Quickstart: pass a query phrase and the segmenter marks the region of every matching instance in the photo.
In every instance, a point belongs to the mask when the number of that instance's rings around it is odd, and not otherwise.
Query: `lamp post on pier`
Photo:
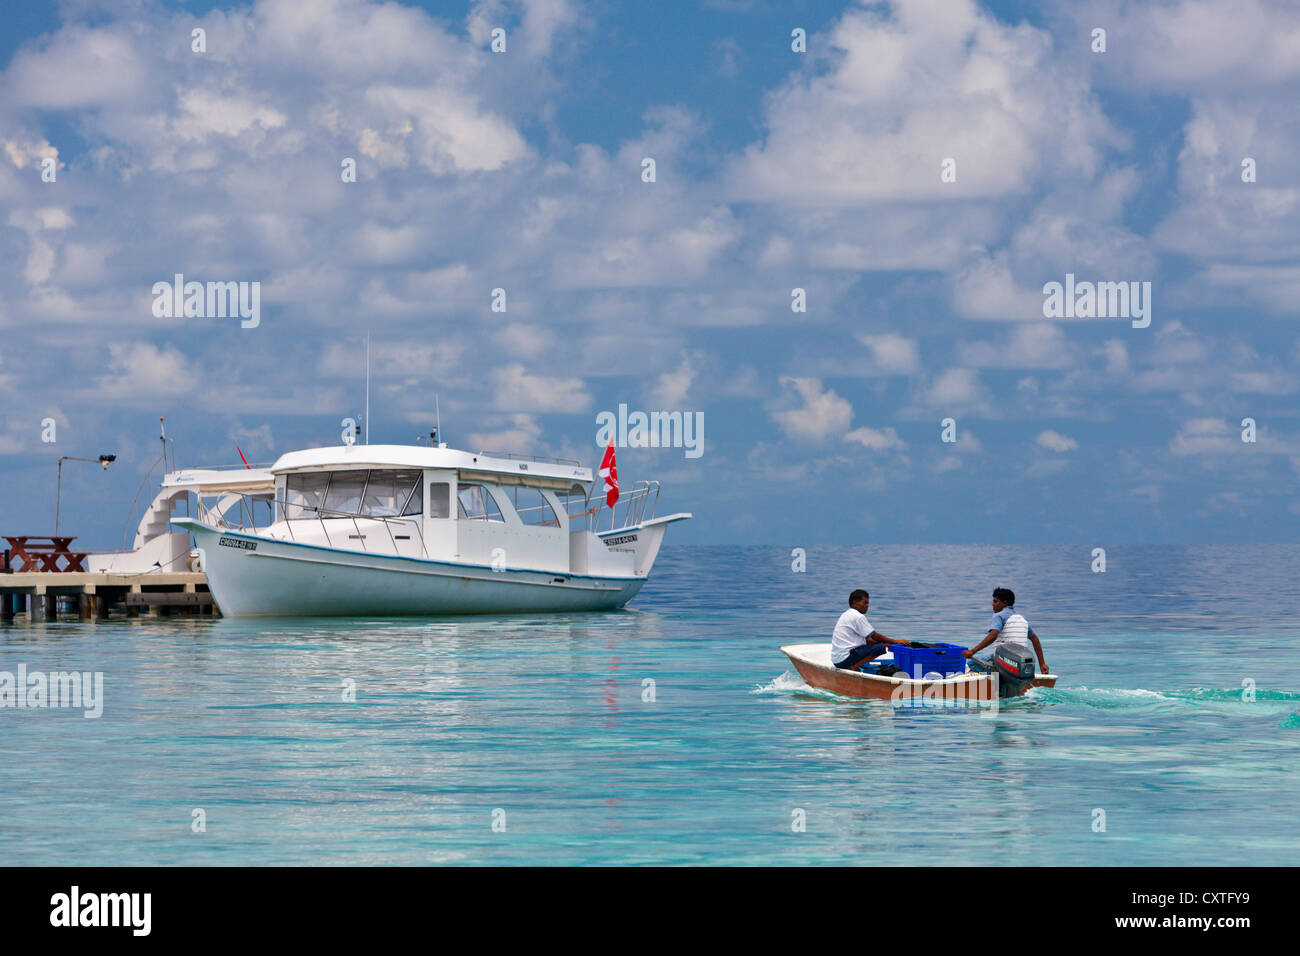
[[[58,460],[58,470],[56,504],[56,514],[55,535],[58,537],[61,505],[61,481],[62,465],[65,460],[81,461],[100,464],[105,471],[109,464],[115,460],[116,456],[112,454],[101,454],[97,459],[93,459],[70,456],[60,456]]]

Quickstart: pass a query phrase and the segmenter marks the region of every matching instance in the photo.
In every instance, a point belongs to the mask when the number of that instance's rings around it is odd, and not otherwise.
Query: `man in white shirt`
[[[891,639],[875,630],[865,616],[869,606],[869,594],[866,590],[858,589],[852,592],[849,598],[849,608],[839,618],[833,632],[831,652],[831,660],[835,667],[845,669],[858,669],[860,665],[885,653],[889,645],[896,644],[910,646],[909,641]]]

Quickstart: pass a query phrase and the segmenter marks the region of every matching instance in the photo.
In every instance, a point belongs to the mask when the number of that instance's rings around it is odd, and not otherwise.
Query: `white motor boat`
[[[610,509],[600,494],[592,502],[593,472],[574,461],[425,446],[352,444],[286,453],[267,470],[274,488],[243,495],[222,490],[217,507],[207,510],[200,496],[197,517],[171,517],[171,526],[192,532],[211,593],[224,616],[368,616],[591,611],[621,608],[634,598],[648,578],[669,524],[692,517],[684,512],[655,518],[659,483],[640,481]]]

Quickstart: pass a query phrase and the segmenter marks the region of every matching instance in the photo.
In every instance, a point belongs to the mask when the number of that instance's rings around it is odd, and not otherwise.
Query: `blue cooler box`
[[[914,678],[931,673],[939,673],[946,677],[964,673],[968,662],[961,653],[966,647],[953,644],[939,644],[932,648],[917,648],[895,645],[891,648],[897,666],[901,667],[909,678]]]

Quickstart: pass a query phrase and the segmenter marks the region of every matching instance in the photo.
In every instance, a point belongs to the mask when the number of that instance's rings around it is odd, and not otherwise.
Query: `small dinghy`
[[[911,678],[902,672],[887,675],[837,668],[831,663],[829,643],[785,645],[781,648],[805,682],[811,686],[848,697],[897,701],[916,699],[984,703],[1002,698],[1022,696],[1032,686],[1055,687],[1057,675],[1036,673],[1031,663],[1015,676],[999,676],[997,680],[989,673],[969,672],[947,676],[930,673]],[[892,654],[873,660],[874,665],[892,664]]]

